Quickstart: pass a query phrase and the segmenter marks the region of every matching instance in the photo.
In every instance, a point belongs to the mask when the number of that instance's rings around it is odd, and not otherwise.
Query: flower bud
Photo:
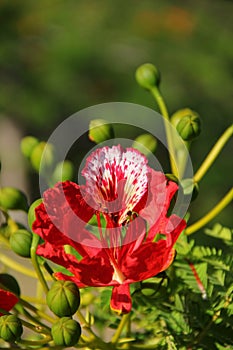
[[[135,139],[132,145],[132,147],[138,150],[146,156],[147,156],[151,153],[154,153],[157,147],[157,141],[154,136],[153,136],[150,134],[142,134]]]
[[[42,202],[42,198],[40,198],[38,199],[32,203],[29,209],[28,214],[28,224],[31,230],[32,230],[32,225],[36,218],[35,213],[35,208],[41,204]]]
[[[32,152],[36,145],[38,145],[39,141],[38,139],[32,136],[25,136],[21,141],[21,151],[23,155],[27,158],[30,158]]]
[[[89,139],[94,142],[98,144],[110,139],[114,138],[114,133],[112,125],[106,121],[102,119],[94,119],[96,120],[92,120],[89,125]]]
[[[68,160],[64,160],[66,161],[59,162],[56,166],[54,171],[52,175],[52,181],[54,184],[58,182],[63,181],[72,180],[74,175],[74,167],[72,162]]]
[[[199,187],[197,183],[194,183],[193,179],[191,178],[187,178],[189,179],[185,179],[181,180],[181,184],[183,191],[184,195],[192,195],[191,200],[192,201],[194,201],[198,195],[199,191]]]
[[[0,317],[0,338],[1,338],[6,341],[9,342],[17,340],[21,335],[23,331],[23,328],[20,320],[14,315],[5,315]]]
[[[160,74],[156,67],[153,64],[147,63],[138,67],[136,71],[136,79],[139,85],[140,85],[144,88],[149,90],[153,88],[155,86],[159,86],[160,80]]]
[[[81,329],[80,324],[76,321],[68,317],[63,317],[57,322],[52,326],[51,332],[55,345],[69,347],[74,346],[78,341],[80,337],[81,333]]]
[[[177,111],[171,116],[170,120],[173,126],[176,128],[176,127],[180,120],[187,116],[189,116],[195,114],[195,112],[188,108],[183,108],[185,109],[181,109]]]
[[[41,170],[42,172],[47,170],[51,168],[54,163],[55,153],[54,148],[52,144],[48,144],[45,142],[41,142],[33,148],[30,158],[31,163],[33,168],[38,172]]]
[[[20,294],[20,288],[16,280],[13,276],[10,275],[5,273],[1,273],[0,276],[0,287],[4,287],[2,288],[8,290],[12,292],[16,295],[19,296]]]
[[[9,240],[11,248],[15,253],[23,257],[30,257],[30,251],[32,240],[32,233],[26,230],[22,229],[21,229],[12,233]]]
[[[49,307],[53,313],[60,317],[67,316],[72,316],[77,310],[80,304],[80,295],[78,287],[73,282],[69,281],[65,281],[61,280],[62,281],[56,281],[52,286],[47,295],[47,303]]]
[[[8,210],[22,210],[27,211],[28,209],[27,199],[24,193],[21,191],[15,188],[11,187],[2,187],[4,188],[0,188],[0,208],[2,207],[3,209]]]
[[[185,116],[177,123],[176,128],[179,134],[185,142],[186,141],[191,141],[196,138],[200,134],[201,130],[201,122],[200,118],[197,113],[191,112],[193,113]]]

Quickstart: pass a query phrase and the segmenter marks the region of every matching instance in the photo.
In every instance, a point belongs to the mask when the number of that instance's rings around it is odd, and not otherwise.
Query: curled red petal
[[[110,305],[111,309],[120,314],[130,313],[132,306],[132,300],[130,295],[130,291],[129,284],[120,284],[122,285],[115,286],[113,287]]]

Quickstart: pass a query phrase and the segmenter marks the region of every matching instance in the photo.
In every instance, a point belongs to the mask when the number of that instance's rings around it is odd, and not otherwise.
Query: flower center
[[[140,200],[146,191],[148,182],[147,175],[148,170],[147,163],[147,159],[139,152],[132,148],[128,148],[124,151],[120,145],[117,146],[100,148],[95,151],[87,158],[85,166],[82,173],[86,180],[86,189],[91,194],[93,199],[97,206],[98,210],[110,215],[115,218],[115,220],[119,225],[126,220],[127,214],[130,210],[131,212],[135,206]]]

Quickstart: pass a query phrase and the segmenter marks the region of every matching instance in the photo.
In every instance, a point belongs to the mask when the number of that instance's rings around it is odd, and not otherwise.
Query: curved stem
[[[39,333],[50,334],[50,328],[38,319],[38,316],[37,318],[31,315],[22,305],[23,304],[18,303],[15,307],[16,310],[19,311],[19,314],[24,315],[26,319],[30,320],[35,327],[34,331],[38,332]]]
[[[38,316],[46,320],[51,323],[55,323],[56,321],[56,320],[47,314],[40,310],[39,310],[35,307],[23,299],[21,298],[19,299],[21,304],[26,308],[27,308],[32,311]]]
[[[204,226],[222,211],[233,199],[233,187],[217,205],[207,214],[202,218],[195,223],[190,226],[185,230],[185,234],[188,235],[189,235],[195,232]]]
[[[118,341],[124,328],[128,323],[130,319],[131,314],[129,313],[124,315],[123,316],[117,329],[115,333],[112,338],[111,342],[112,344],[116,344]]]
[[[228,140],[229,140],[233,133],[233,125],[232,125],[226,129],[226,130],[216,143],[210,152],[207,156],[198,170],[194,176],[194,182],[199,182],[213,163]]]
[[[16,271],[21,273],[27,276],[32,277],[37,279],[37,277],[36,273],[32,270],[27,268],[11,259],[5,255],[4,254],[0,254],[0,261],[5,265]]]
[[[34,234],[33,235],[33,236],[31,248],[31,257],[32,263],[34,267],[36,273],[41,284],[43,288],[46,295],[49,290],[44,276],[40,268],[37,257],[36,252],[37,247],[39,242],[40,237],[38,235]]]
[[[171,129],[169,121],[169,116],[167,108],[162,96],[158,88],[155,85],[150,91],[153,96],[155,99],[159,107],[160,111],[164,118],[165,129],[167,138],[168,149],[172,173],[178,178],[179,178],[178,170],[176,164],[176,159],[174,147],[172,137]]]
[[[43,338],[44,339],[38,340],[26,340],[22,339],[17,341],[17,342],[15,343],[29,346],[33,346],[46,344],[52,340],[52,337],[49,335],[48,335]]]

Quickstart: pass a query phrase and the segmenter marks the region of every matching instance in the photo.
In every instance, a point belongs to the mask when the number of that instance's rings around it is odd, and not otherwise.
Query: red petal
[[[15,294],[14,294],[9,291],[5,291],[7,290],[0,289],[0,309],[2,309],[6,311],[10,311],[18,301],[18,299]],[[4,314],[0,313],[0,316]]]
[[[144,219],[146,220],[150,227],[155,224],[160,217],[164,210],[165,205],[166,201],[166,185],[167,181],[163,173],[157,172],[152,169],[150,169],[151,171],[150,175],[151,177],[148,186],[148,195],[147,204],[144,209],[143,208],[140,212],[140,216]]]
[[[63,183],[58,183],[54,188],[47,190],[44,194],[44,203],[42,203],[35,209],[36,219],[33,225],[33,231],[54,246],[68,244],[74,247],[82,256],[87,255],[96,255],[96,249],[102,249],[99,240],[92,234],[84,229],[85,225],[89,221],[93,214],[93,209],[88,206],[81,195],[80,188],[78,185],[68,181]]]
[[[124,284],[117,286],[113,287],[111,300],[110,305],[111,309],[115,311],[120,314],[124,313],[128,313],[131,311],[132,305],[132,300],[131,300],[129,284]]]
[[[156,275],[160,272],[166,269],[171,263],[173,259],[174,255],[174,251],[173,247],[175,243],[181,232],[182,232],[186,225],[185,221],[174,215],[168,222],[166,229],[166,233],[167,235],[166,239],[162,239],[157,242],[147,242],[140,245],[137,250],[134,250],[133,254],[127,256],[121,265],[121,271],[127,278],[128,283],[136,282],[150,278]],[[173,228],[173,231],[170,230]]]

